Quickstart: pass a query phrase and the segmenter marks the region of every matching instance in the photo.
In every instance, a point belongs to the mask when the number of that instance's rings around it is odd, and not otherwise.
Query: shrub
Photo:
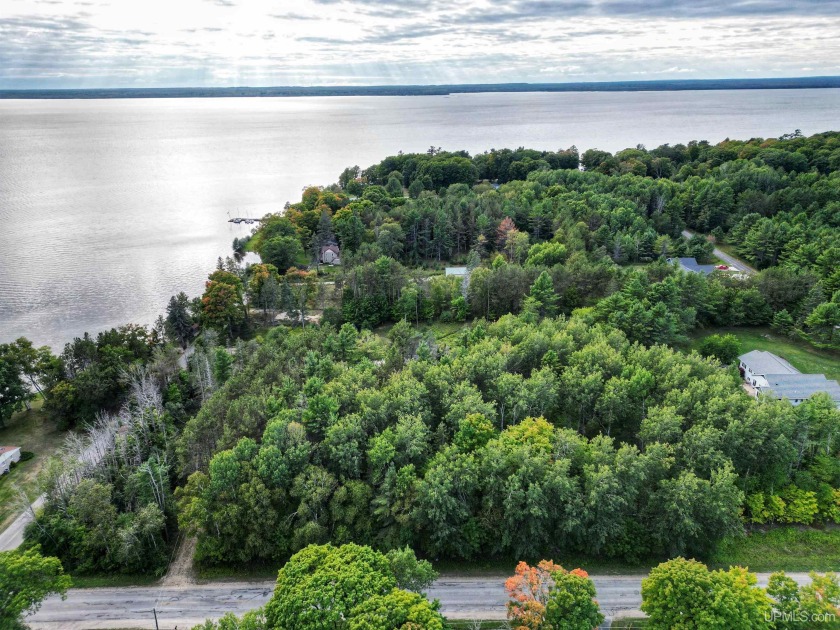
[[[723,365],[728,365],[734,362],[740,354],[740,343],[736,336],[731,334],[721,335],[714,334],[707,337],[701,342],[699,349],[700,354],[707,357],[716,357]]]
[[[785,523],[811,524],[818,513],[818,505],[816,493],[811,491],[804,490],[791,485],[787,487],[782,491],[781,496],[786,502],[786,506],[784,514],[781,519]]]

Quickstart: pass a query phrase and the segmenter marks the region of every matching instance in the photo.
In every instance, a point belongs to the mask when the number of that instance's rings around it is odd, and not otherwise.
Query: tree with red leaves
[[[536,567],[532,567],[523,561],[519,562],[515,570],[515,575],[506,580],[505,587],[511,600],[507,605],[508,611],[508,618],[517,629],[524,628],[531,630],[535,630],[542,627],[550,589],[554,582],[551,574],[564,569],[550,560],[542,560]]]
[[[510,217],[505,217],[498,226],[497,231],[497,246],[500,251],[504,249],[509,235],[512,232],[517,231],[516,225]]]
[[[533,567],[523,561],[516,566],[515,575],[506,580],[505,587],[511,600],[507,605],[509,619],[515,630],[590,630],[598,626],[604,619],[594,598],[595,588],[587,573],[580,568],[569,571],[549,560],[543,560]]]

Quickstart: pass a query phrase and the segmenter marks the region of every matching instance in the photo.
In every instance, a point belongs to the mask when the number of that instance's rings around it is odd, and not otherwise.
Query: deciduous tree
[[[56,594],[65,600],[67,591],[71,584],[70,575],[65,575],[60,561],[56,558],[41,556],[38,546],[23,550],[0,552],[0,627],[12,629],[25,627],[21,624],[23,616],[36,612],[46,597]]]
[[[709,571],[706,566],[696,561],[677,558],[661,564],[652,570],[649,576],[642,581],[642,610],[649,616],[649,626],[655,630],[667,630],[701,628],[726,628],[748,630],[766,628],[770,618],[771,602],[765,591],[757,586],[756,576],[739,567],[733,567],[728,570]]]

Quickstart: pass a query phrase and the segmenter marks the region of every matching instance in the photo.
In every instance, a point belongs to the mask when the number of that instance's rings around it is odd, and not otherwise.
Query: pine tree
[[[817,283],[809,292],[801,303],[796,321],[797,327],[801,328],[809,316],[819,305],[825,301],[825,295],[820,283]]]
[[[229,378],[231,374],[231,368],[233,361],[233,359],[226,349],[221,347],[215,349],[213,365],[213,376],[218,385],[224,384]]]
[[[547,271],[543,271],[530,288],[530,297],[534,299],[540,315],[544,317],[553,317],[557,311],[558,296],[554,290],[553,283],[551,278]]]
[[[190,312],[190,300],[184,292],[180,292],[176,296],[172,296],[167,307],[167,311],[165,323],[167,334],[183,348],[188,346],[193,337],[193,328],[194,322]]]
[[[777,312],[773,318],[771,326],[773,330],[781,334],[788,335],[793,331],[795,322],[792,317],[786,309]]]

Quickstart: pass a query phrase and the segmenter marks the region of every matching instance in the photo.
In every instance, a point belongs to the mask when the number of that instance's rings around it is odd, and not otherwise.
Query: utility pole
[[[158,621],[155,608],[153,608],[153,612],[155,620],[156,630],[159,630]]]

